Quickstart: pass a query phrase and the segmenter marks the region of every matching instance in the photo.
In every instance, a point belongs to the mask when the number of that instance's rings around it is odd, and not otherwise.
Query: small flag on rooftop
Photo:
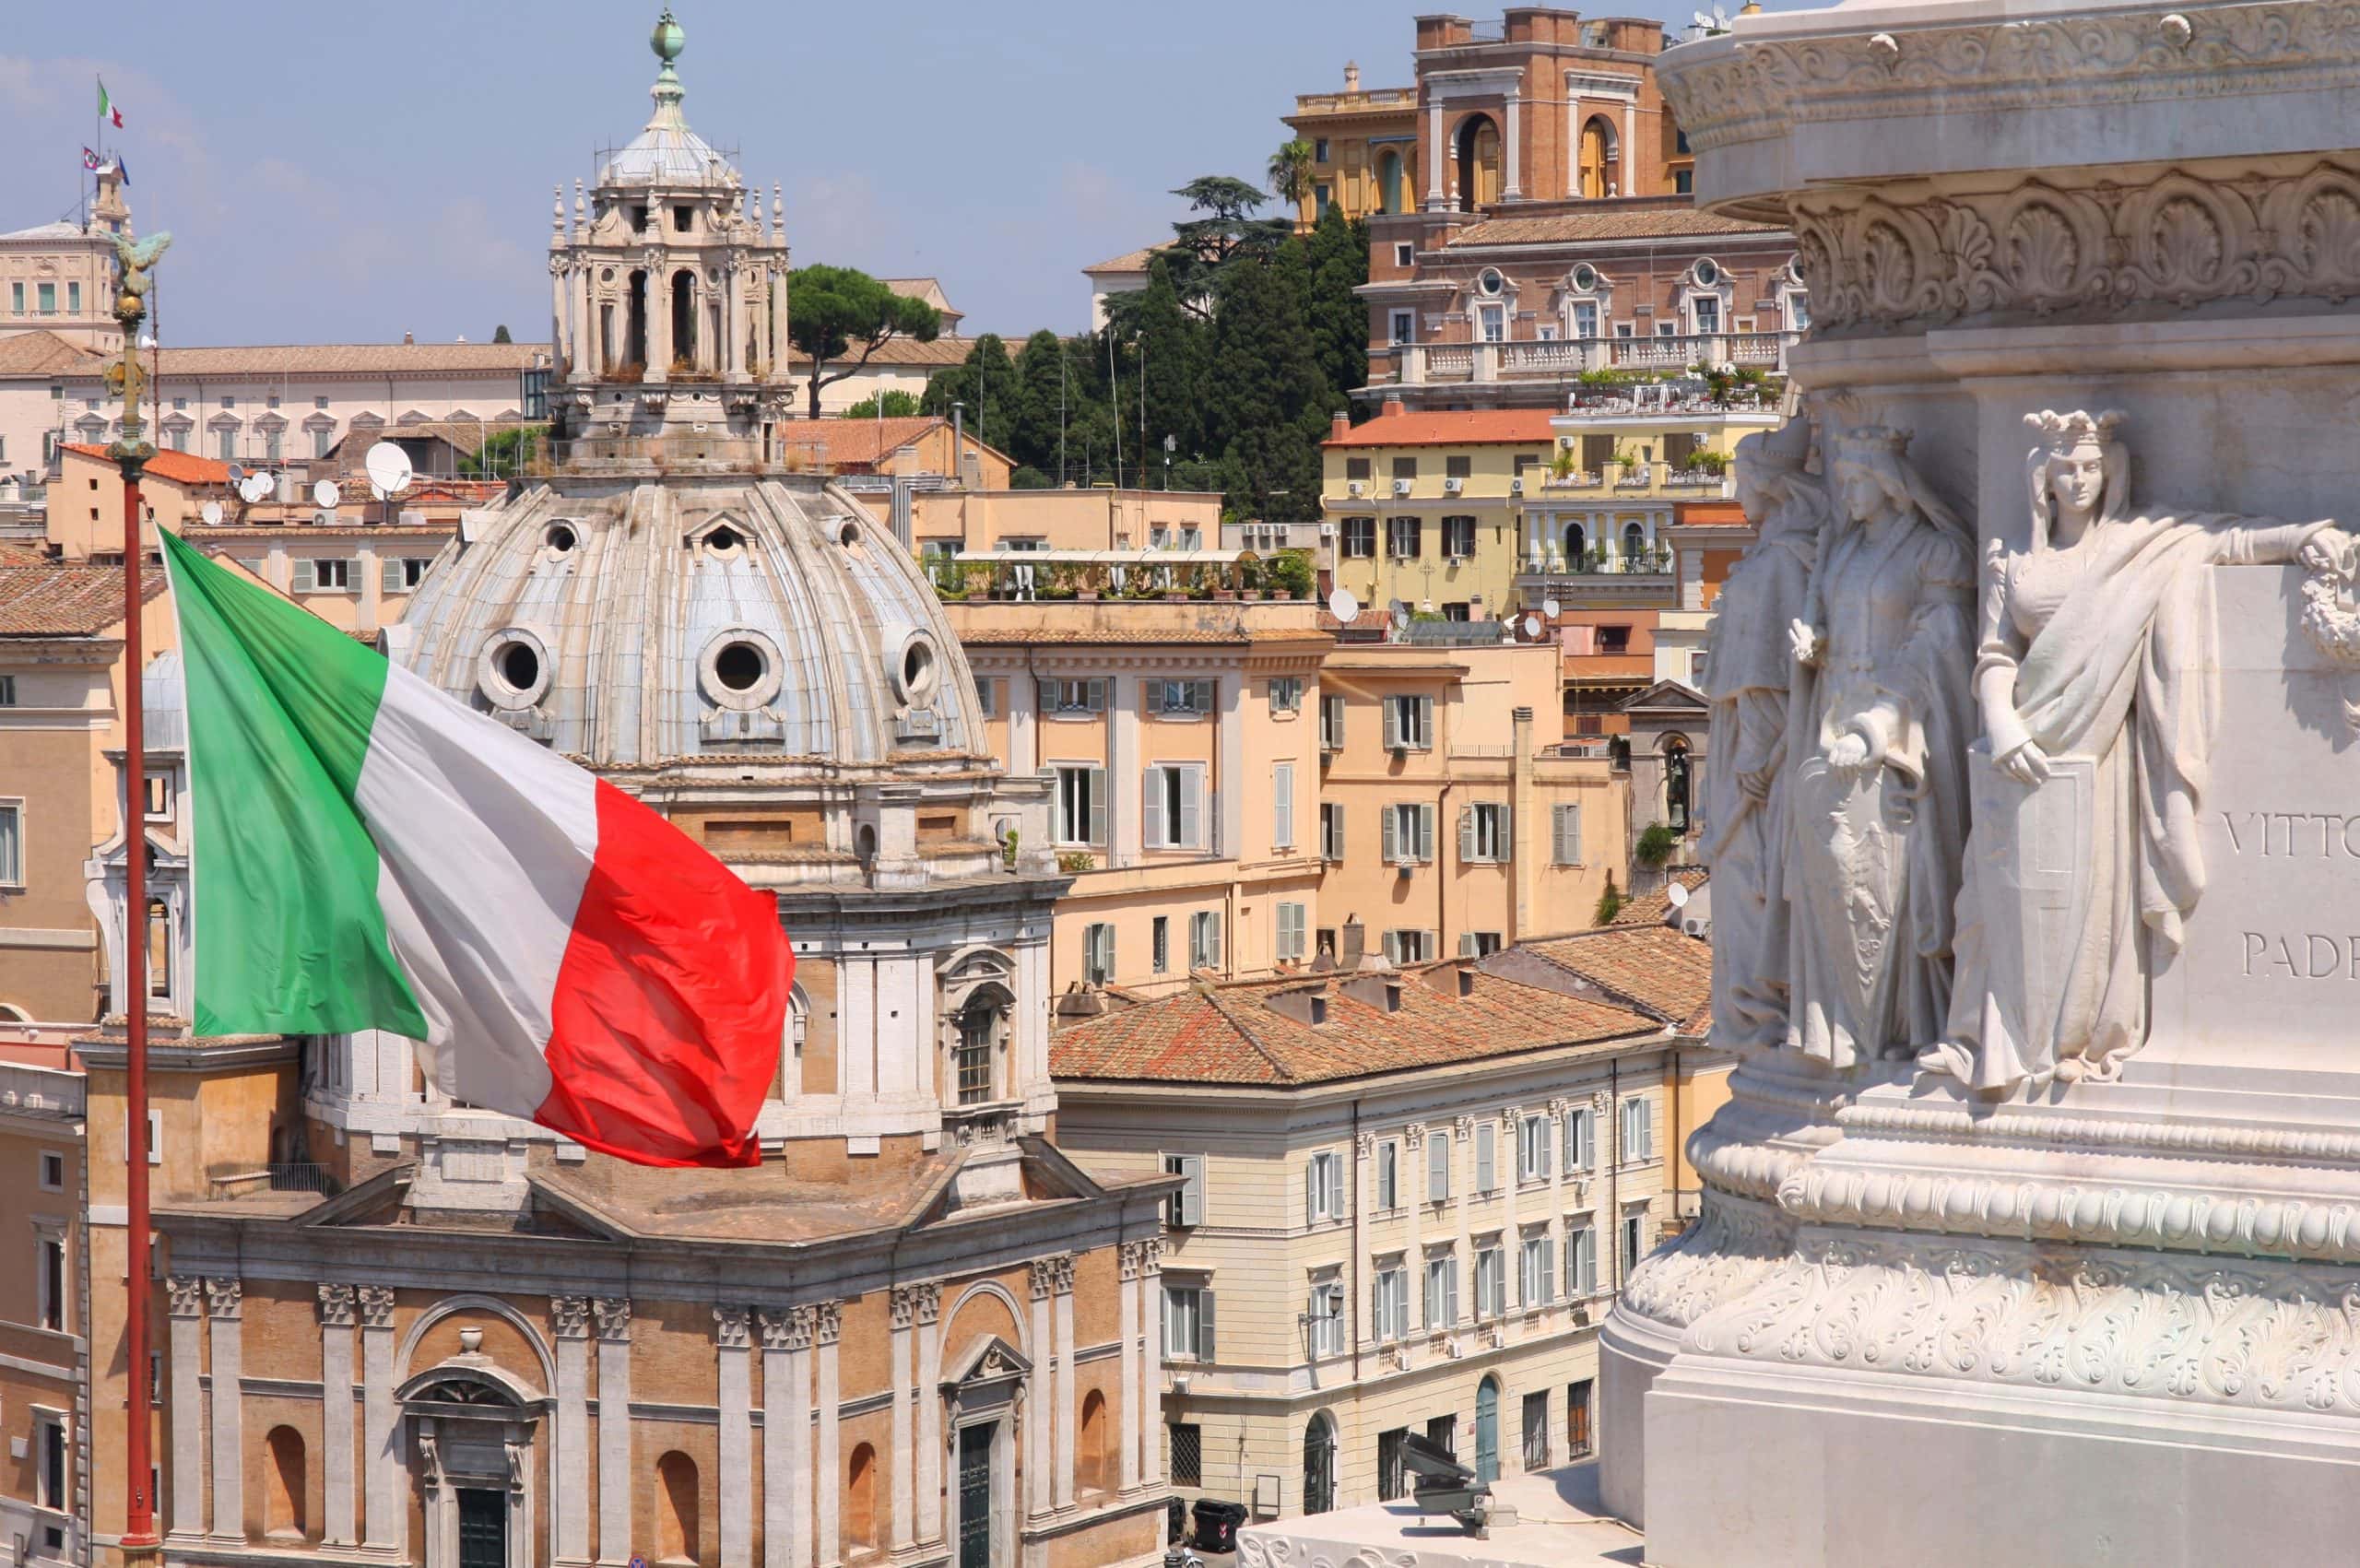
[[[115,106],[103,84],[102,78],[98,81],[99,102],[98,107],[99,117],[115,128],[123,128],[124,122],[120,110]]]
[[[102,167],[102,159],[100,154],[88,147],[85,146],[81,148],[82,156],[82,166],[85,171],[95,171]]]
[[[130,183],[127,171],[127,167],[119,155],[114,161],[114,168],[123,185],[127,186]]]

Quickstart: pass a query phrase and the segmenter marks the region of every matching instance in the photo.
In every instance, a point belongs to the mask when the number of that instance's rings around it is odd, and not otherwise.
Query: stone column
[[[717,347],[715,364],[726,379],[738,379],[742,348],[742,289],[739,270],[733,258],[723,269],[721,326],[722,341]]]
[[[395,1396],[394,1358],[394,1291],[390,1287],[363,1285],[355,1289],[361,1330],[363,1455],[368,1468],[364,1487],[363,1545],[398,1551],[406,1550],[407,1513],[404,1497],[407,1470],[399,1448],[399,1409]]]
[[[318,1313],[322,1332],[323,1461],[324,1507],[324,1545],[350,1546],[358,1544],[354,1464],[356,1442],[354,1388],[355,1291],[351,1285],[321,1283],[317,1287]]]
[[[912,1546],[914,1525],[915,1469],[913,1433],[913,1406],[915,1377],[913,1364],[914,1299],[910,1286],[893,1286],[890,1295],[889,1389],[891,1394],[891,1544],[897,1555]]]
[[[648,383],[661,384],[667,380],[674,351],[671,336],[671,301],[670,269],[661,253],[651,253],[642,261],[646,278],[646,342],[648,357],[645,378]]]
[[[631,1490],[630,1300],[623,1297],[605,1297],[592,1302],[597,1334],[598,1457],[598,1562],[626,1564],[633,1554]]]
[[[559,1296],[551,1300],[557,1383],[553,1429],[552,1494],[549,1501],[556,1557],[560,1562],[578,1563],[591,1561],[589,1425],[588,1416],[590,1302],[583,1296]]]
[[[572,296],[572,329],[566,342],[556,346],[557,351],[570,357],[570,380],[591,379],[600,369],[599,359],[598,324],[588,280],[592,268],[587,253],[577,251],[570,274]]]
[[[170,1530],[174,1537],[197,1537],[205,1532],[205,1497],[198,1480],[203,1474],[203,1282],[199,1278],[175,1275],[169,1279],[171,1377],[170,1404],[171,1451]]]
[[[788,340],[789,318],[785,279],[785,264],[783,258],[779,269],[771,274],[768,291],[769,299],[771,370],[774,379],[785,381],[788,375],[790,345]]]
[[[549,265],[552,288],[552,326],[551,348],[553,355],[564,355],[569,339],[567,332],[567,304],[570,292],[570,277],[573,269],[563,253],[550,254]]]
[[[1160,1335],[1160,1278],[1162,1240],[1152,1236],[1140,1244],[1138,1288],[1140,1300],[1139,1316],[1140,1410],[1138,1424],[1139,1449],[1138,1464],[1141,1483],[1151,1488],[1162,1486],[1166,1476],[1162,1459],[1162,1358]]]
[[[940,1310],[940,1284],[930,1282],[913,1287],[917,1336],[916,1423],[918,1520],[916,1536],[921,1545],[940,1539],[943,1528],[943,1477],[944,1440],[942,1427]]]
[[[1424,206],[1428,211],[1446,210],[1443,126],[1446,112],[1444,101],[1437,97],[1429,99],[1425,108],[1428,123],[1427,187]]]
[[[1031,1303],[1030,1343],[1032,1347],[1033,1396],[1024,1428],[1024,1463],[1028,1512],[1034,1520],[1046,1516],[1052,1508],[1050,1452],[1054,1401],[1049,1389],[1053,1366],[1051,1334],[1054,1259],[1035,1258],[1029,1264],[1029,1292]]]
[[[816,1501],[817,1562],[829,1568],[842,1561],[837,1503],[844,1480],[839,1451],[839,1414],[838,1345],[841,1330],[841,1301],[818,1303],[810,1311],[813,1338],[817,1346],[815,1405],[818,1416]]]
[[[811,1562],[810,1355],[812,1315],[810,1308],[763,1309],[758,1315],[763,1354],[764,1430],[763,1433],[764,1568],[808,1568]]]
[[[1078,1384],[1075,1353],[1074,1291],[1075,1256],[1068,1252],[1051,1259],[1053,1272],[1054,1397],[1056,1425],[1052,1463],[1056,1503],[1060,1509],[1070,1508],[1075,1501],[1078,1422]]]
[[[1520,183],[1520,91],[1511,89],[1505,96],[1504,138],[1504,176],[1503,199],[1508,201],[1521,200],[1522,196]]]
[[[717,1358],[718,1461],[715,1489],[719,1501],[719,1541],[721,1568],[751,1568],[752,1491],[753,1482],[751,1410],[750,1309],[743,1306],[716,1306],[714,1310]]]
[[[1139,1485],[1137,1422],[1141,1400],[1139,1370],[1137,1353],[1139,1313],[1137,1296],[1139,1242],[1119,1243],[1117,1315],[1121,1417],[1119,1485],[1127,1494]]]
[[[1622,101],[1622,134],[1618,150],[1616,178],[1619,183],[1618,190],[1609,194],[1634,195],[1634,171],[1637,165],[1636,133],[1635,126],[1636,100],[1635,93]]]
[[[210,1277],[206,1281],[209,1315],[211,1403],[213,1535],[217,1540],[243,1542],[242,1479],[244,1452],[242,1434],[242,1280],[235,1277]]]

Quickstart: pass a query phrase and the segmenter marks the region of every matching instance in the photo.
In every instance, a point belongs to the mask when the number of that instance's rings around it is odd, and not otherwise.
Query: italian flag
[[[199,1034],[325,1034],[380,1029],[420,1042],[427,1072],[453,1099],[530,1119],[591,1147],[644,1165],[749,1165],[760,1159],[751,1126],[778,1067],[794,961],[773,897],[754,890],[655,811],[491,718],[474,712],[304,610],[159,530],[182,633],[194,812],[195,1032]]]

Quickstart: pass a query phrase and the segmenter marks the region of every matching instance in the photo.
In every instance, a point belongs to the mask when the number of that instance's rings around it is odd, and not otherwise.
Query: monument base
[[[1655,1568],[1832,1568],[1884,1562],[1923,1568],[2078,1568],[2118,1563],[2150,1568],[2212,1568],[2346,1562],[2360,1533],[2360,1422],[2214,1407],[2158,1409],[2155,1400],[2073,1390],[1945,1385],[1873,1372],[1790,1369],[1691,1353],[1674,1358],[1646,1392],[1646,1557]]]

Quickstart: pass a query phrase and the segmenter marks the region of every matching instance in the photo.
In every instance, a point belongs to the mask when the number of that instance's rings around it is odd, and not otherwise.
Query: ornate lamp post
[[[152,1284],[147,1103],[148,969],[145,877],[142,607],[145,558],[141,524],[141,475],[157,450],[146,438],[139,406],[147,379],[138,363],[140,327],[148,313],[148,273],[171,242],[170,233],[160,232],[136,243],[116,234],[120,285],[112,313],[124,328],[121,356],[105,372],[106,386],[122,399],[121,433],[107,450],[124,477],[124,657],[126,892],[124,960],[127,1060],[126,1103],[126,1231],[128,1421],[125,1455],[127,1516],[120,1548],[126,1558],[151,1558],[160,1550],[155,1516],[149,1344]]]

